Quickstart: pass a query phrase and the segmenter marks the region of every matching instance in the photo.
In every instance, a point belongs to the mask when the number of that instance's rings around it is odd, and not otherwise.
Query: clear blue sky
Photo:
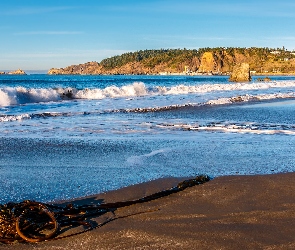
[[[204,47],[269,47],[273,48],[284,47],[290,50],[295,49],[295,0],[289,0],[157,0],[34,0],[0,0],[0,70],[16,69],[33,70],[49,69],[53,67],[65,67],[72,64],[84,63],[90,61],[100,61],[104,58],[130,51],[149,49],[172,48],[179,48],[196,49]]]

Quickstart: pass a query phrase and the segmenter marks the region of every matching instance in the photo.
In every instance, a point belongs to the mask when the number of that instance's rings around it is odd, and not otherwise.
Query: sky
[[[177,48],[196,49],[207,47],[261,47],[295,49],[295,0],[169,0],[41,0],[0,0],[0,70],[14,70],[19,68],[25,70],[46,70],[93,61],[100,62],[102,59],[127,52],[149,49],[173,49]]]

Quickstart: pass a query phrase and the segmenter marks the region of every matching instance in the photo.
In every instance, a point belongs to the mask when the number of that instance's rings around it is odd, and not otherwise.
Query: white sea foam
[[[231,128],[219,126],[220,127],[204,127],[192,128],[189,130],[193,130],[202,131],[200,130],[207,131],[214,131],[223,132],[238,133],[245,134],[243,133],[260,134],[278,134],[295,135],[295,131],[293,130],[276,130],[268,129],[270,130],[264,129],[259,129],[241,128]]]
[[[256,134],[278,134],[295,135],[295,126],[290,125],[270,124],[243,123],[231,124],[233,123],[211,123],[202,125],[196,124],[178,124],[164,123],[156,125],[157,127],[162,128],[175,130],[204,131],[212,131],[228,133],[239,133],[243,134],[247,133]]]
[[[166,155],[172,150],[170,149],[164,148],[166,149],[161,149],[153,151],[147,154],[135,156],[130,156],[132,157],[127,158],[126,162],[128,163],[126,164],[137,165],[141,164],[148,158],[153,157],[159,155]]]
[[[275,82],[259,83],[239,83],[217,84],[207,84],[191,86],[181,85],[175,86],[170,88],[162,87],[159,88],[159,93],[164,94],[178,94],[199,93],[204,93],[216,91],[226,91],[247,90],[259,90],[273,88],[280,88],[295,87],[295,82],[293,81],[283,81],[277,82],[273,81]]]
[[[147,95],[173,95],[195,93],[205,93],[217,91],[227,91],[250,90],[260,90],[274,88],[282,88],[295,87],[295,81],[281,81],[279,82],[257,83],[240,83],[218,84],[208,84],[189,86],[181,84],[176,86],[170,87],[162,86],[158,86],[151,90],[149,90],[145,87],[144,83],[139,82],[132,85],[125,86],[121,88],[115,87],[109,87],[101,91],[102,95],[100,96],[109,97],[119,97]],[[92,96],[88,96],[88,98]]]
[[[10,104],[9,98],[7,94],[1,90],[0,91],[0,106],[9,106]]]
[[[207,101],[206,104],[211,105],[219,105],[235,103],[240,102],[245,102],[263,100],[282,99],[293,98],[295,97],[295,93],[293,92],[289,92],[291,93],[280,93],[270,94],[250,95],[243,95],[226,98],[222,98],[214,99]]]
[[[15,88],[11,87],[8,87],[0,89],[0,106],[7,106],[20,104],[44,102],[57,101],[61,99],[61,95],[59,94],[57,90],[51,89],[42,89],[44,88],[36,89],[32,88],[16,87]]]
[[[15,90],[12,88],[7,88],[4,90],[0,89],[0,106],[8,106],[12,105],[17,104],[17,102],[15,98]]]
[[[8,115],[0,116],[0,122],[7,122],[21,120],[25,119],[29,119],[30,117],[30,115],[28,114],[23,114],[21,115]]]
[[[55,90],[51,89],[28,89],[30,90],[25,90],[25,92],[28,96],[29,100],[33,102],[43,102],[56,101],[60,100],[60,95]]]

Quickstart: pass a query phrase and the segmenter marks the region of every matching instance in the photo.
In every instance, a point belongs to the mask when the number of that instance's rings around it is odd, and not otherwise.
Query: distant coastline
[[[53,75],[230,75],[235,65],[241,63],[248,63],[250,67],[250,71],[251,75],[295,75],[295,51],[287,51],[284,47],[275,49],[267,48],[260,48],[253,47],[249,48],[204,48],[197,50],[177,49],[143,50],[135,52],[131,52],[105,59],[100,62],[90,62],[68,66],[64,68],[52,68],[46,74]]]
[[[227,76],[231,75],[234,65],[242,63],[248,63],[250,67],[250,72],[251,76],[295,76],[295,51],[287,51],[284,47],[275,49],[267,48],[253,48],[204,48],[197,50],[177,49],[143,50],[135,52],[130,52],[104,59],[100,62],[88,62],[75,65],[71,65],[64,68],[52,68],[49,70],[0,70],[0,75],[18,75],[37,74],[60,75],[154,75],[181,76],[185,75],[192,76],[207,76],[222,75]]]
[[[9,72],[5,71],[0,71],[0,75],[24,75],[28,74],[24,71],[20,69],[19,69],[12,71],[7,71]]]

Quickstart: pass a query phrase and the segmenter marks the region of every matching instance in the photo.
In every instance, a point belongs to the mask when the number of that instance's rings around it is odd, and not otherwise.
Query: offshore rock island
[[[7,72],[9,73],[4,72],[0,72],[0,75],[8,74],[9,75],[26,75],[26,72],[20,69],[16,69],[18,70]]]
[[[51,75],[101,75],[169,75],[229,75],[232,71],[235,65],[243,63],[249,64],[250,75],[295,74],[295,52],[286,50],[284,47],[275,49],[267,48],[258,48],[254,47],[248,48],[231,48],[202,48],[197,50],[179,49],[143,50],[135,52],[130,52],[104,59],[100,62],[89,62],[82,64],[69,66],[65,68],[52,68],[47,73]]]

